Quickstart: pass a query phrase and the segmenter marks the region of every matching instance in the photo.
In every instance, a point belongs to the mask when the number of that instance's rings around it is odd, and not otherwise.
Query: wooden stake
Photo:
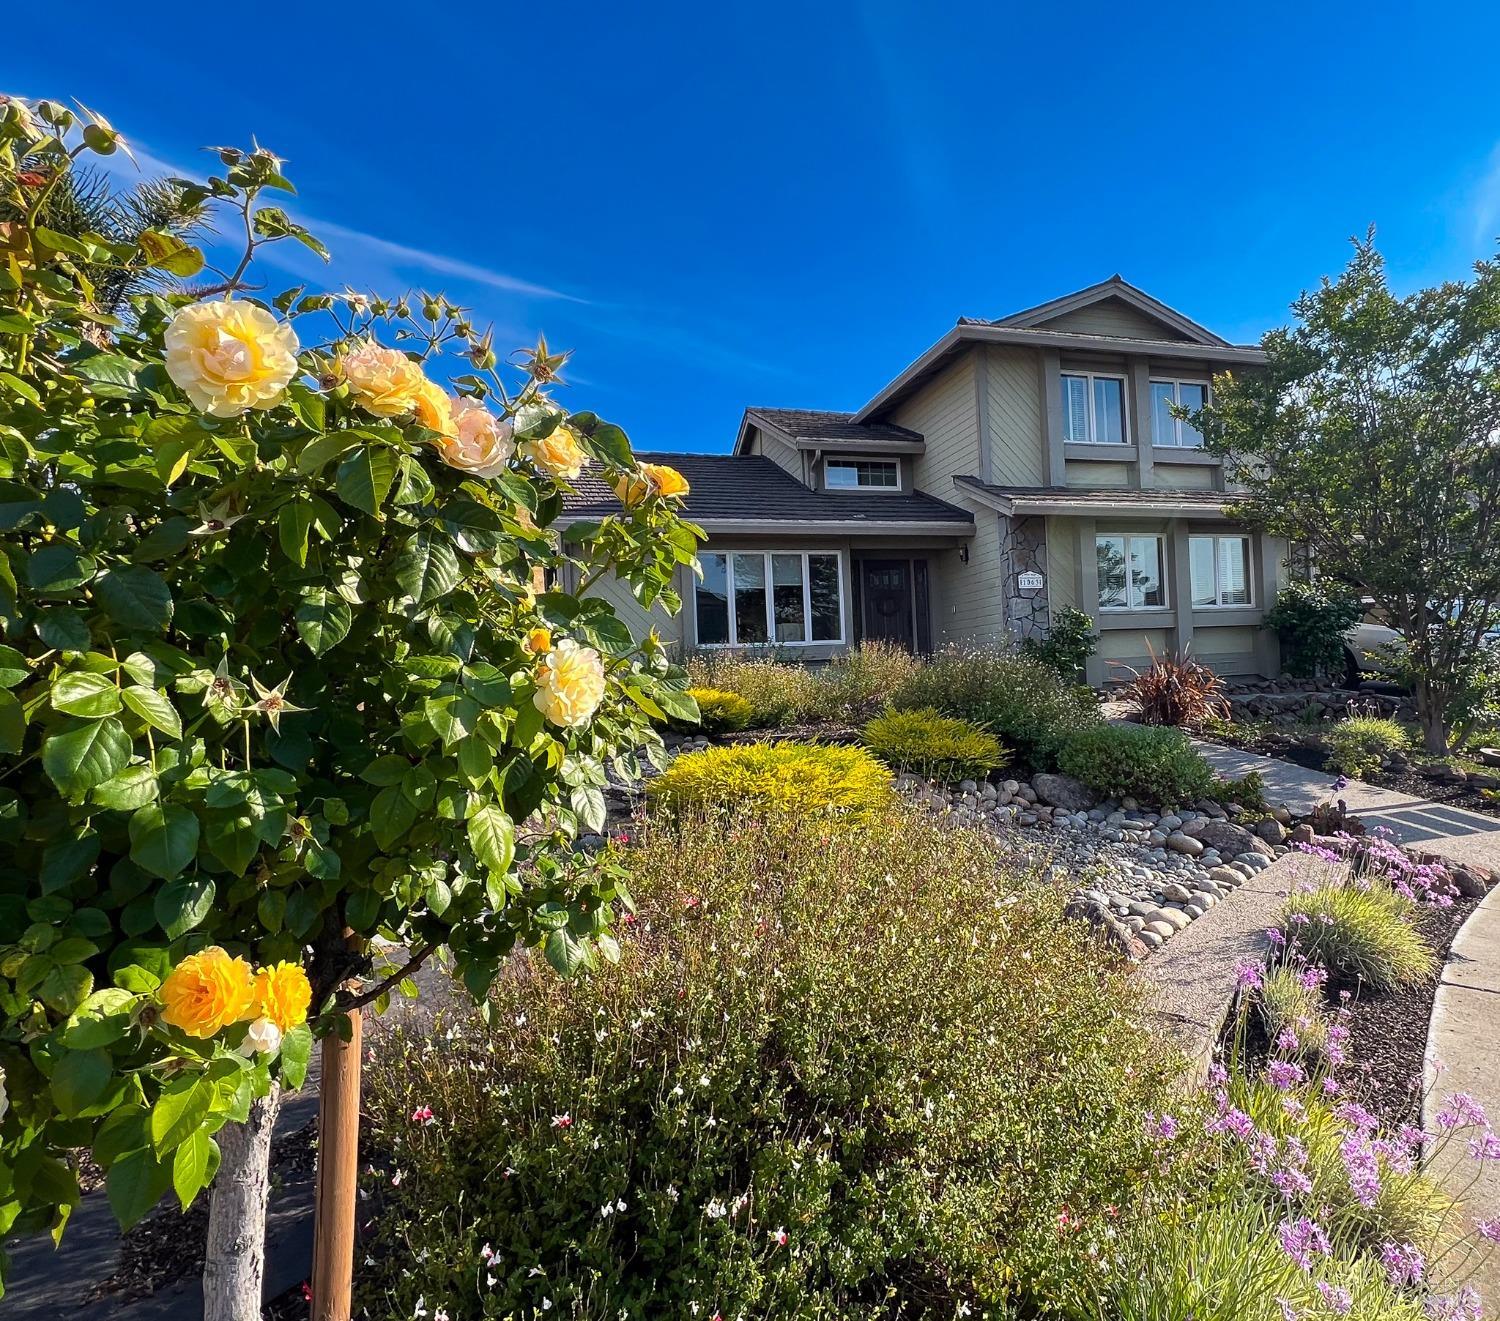
[[[312,1321],[351,1321],[352,1281],[356,1215],[362,1054],[362,1013],[357,1010],[350,1013],[351,1037],[346,1043],[337,1033],[324,1038],[319,1096],[319,1132],[315,1200]]]

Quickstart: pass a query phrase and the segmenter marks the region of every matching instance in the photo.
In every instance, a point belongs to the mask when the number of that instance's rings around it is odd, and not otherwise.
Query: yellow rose
[[[477,477],[490,478],[501,475],[515,450],[510,422],[497,417],[476,400],[466,397],[457,397],[452,404],[453,427],[437,445],[441,457],[448,465]]]
[[[690,490],[688,481],[675,469],[668,465],[647,463],[641,463],[640,468],[658,496],[673,498],[686,496]]]
[[[254,999],[250,1014],[253,1018],[269,1020],[283,1033],[306,1021],[311,999],[311,986],[301,965],[289,962],[283,962],[260,969],[254,976]]]
[[[343,355],[340,369],[355,399],[366,411],[381,417],[397,417],[416,411],[418,395],[425,380],[419,365],[400,350],[386,348],[374,342],[369,342]]]
[[[624,506],[628,508],[634,508],[646,500],[653,492],[653,485],[645,474],[624,473],[615,479],[613,488]]]
[[[448,396],[442,389],[424,376],[417,387],[413,410],[418,423],[445,438],[452,438],[455,428],[451,404]]]
[[[539,468],[557,478],[570,480],[577,477],[585,465],[586,457],[579,445],[576,433],[560,420],[551,433],[544,437],[522,441],[520,451]],[[536,425],[545,414],[561,412],[544,400],[529,402],[521,407],[516,416],[516,429],[523,432]]]
[[[168,974],[159,991],[163,1005],[162,1020],[194,1037],[206,1038],[246,1017],[254,1001],[254,987],[250,965],[242,958],[232,957],[221,947],[213,946],[185,958]]]
[[[297,338],[291,326],[255,304],[243,301],[219,300],[182,307],[174,316],[164,336],[166,371],[174,383],[186,393],[195,407],[215,417],[233,417],[252,409],[268,409],[276,404],[297,372]]]
[[[604,668],[599,652],[569,639],[558,643],[543,659],[537,671],[537,691],[534,697],[535,705],[550,722],[564,728],[581,726],[587,723],[599,705],[605,690]]]
[[[545,627],[535,627],[528,632],[522,644],[525,650],[534,655],[543,655],[551,650],[551,637],[550,630]]]

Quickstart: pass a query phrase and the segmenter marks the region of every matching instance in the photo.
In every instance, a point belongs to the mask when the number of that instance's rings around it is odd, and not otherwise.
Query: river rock
[[[1249,852],[1256,852],[1268,856],[1274,856],[1271,845],[1245,828],[1226,820],[1207,821],[1197,833],[1197,838],[1207,847],[1211,847],[1224,856],[1235,856]]]
[[[1036,776],[1031,780],[1031,785],[1038,799],[1046,804],[1073,812],[1086,811],[1098,801],[1092,791],[1075,778],[1063,774],[1043,773]]]

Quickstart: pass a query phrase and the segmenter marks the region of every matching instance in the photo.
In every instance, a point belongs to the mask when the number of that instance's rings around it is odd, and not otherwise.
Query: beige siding
[[[952,642],[995,644],[1004,638],[999,514],[981,509],[975,515],[976,535],[969,545],[969,560],[966,565],[954,551],[933,555],[929,560],[934,645]]]
[[[1149,663],[1152,650],[1158,658],[1172,651],[1172,631],[1164,628],[1143,629],[1110,629],[1102,631],[1099,636],[1098,653],[1107,662],[1112,660],[1126,663],[1138,668]],[[1106,669],[1106,674],[1110,679],[1129,678],[1117,670]]]
[[[670,616],[659,604],[648,611],[637,602],[628,585],[611,573],[602,578],[589,589],[588,595],[596,596],[609,602],[617,615],[638,641],[654,626],[665,643],[671,644],[680,643],[682,636],[682,615]],[[675,584],[679,591],[684,590],[684,584],[680,581]]]
[[[1162,450],[1156,449],[1153,456],[1153,479],[1151,486],[1174,490],[1214,490],[1216,469],[1206,465],[1195,465],[1173,464],[1161,461]]]
[[[1041,383],[1036,354],[1026,348],[987,347],[986,378],[991,461],[990,481],[1004,485],[1043,485],[1047,484],[1045,435],[1040,395]]]
[[[795,448],[757,427],[749,447],[751,453],[760,454],[771,459],[799,480],[804,481],[803,462],[802,454]]]
[[[1187,336],[1119,299],[1109,298],[1085,307],[1063,313],[1042,323],[1037,327],[1049,330],[1161,340],[1186,340]]]
[[[1195,623],[1193,632],[1192,653],[1195,658],[1219,672],[1226,674],[1250,674],[1256,672],[1258,665],[1258,650],[1261,629],[1251,626],[1210,627]]]
[[[1055,612],[1065,607],[1080,608],[1078,586],[1078,536],[1076,524],[1069,520],[1053,517],[1046,520],[1048,593],[1051,610]]]
[[[1094,460],[1068,461],[1065,466],[1067,486],[1089,489],[1113,488],[1125,488],[1132,485],[1130,466],[1125,463],[1101,462]]]
[[[887,420],[923,434],[926,451],[915,460],[916,487],[948,501],[954,499],[953,475],[979,475],[978,415],[975,385],[975,353],[971,350],[893,411]]]

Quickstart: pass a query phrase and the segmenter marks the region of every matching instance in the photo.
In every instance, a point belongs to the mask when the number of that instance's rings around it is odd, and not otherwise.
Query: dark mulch
[[[1362,1103],[1392,1127],[1405,1122],[1420,1123],[1421,1085],[1428,1031],[1436,990],[1436,980],[1403,990],[1357,995],[1350,1003],[1351,1054],[1357,1065],[1344,1073],[1345,1094]],[[1449,909],[1423,908],[1415,925],[1433,949],[1441,967],[1460,926],[1479,901],[1460,897]]]
[[[1454,807],[1500,817],[1500,801],[1490,800],[1483,797],[1480,789],[1466,783],[1454,784],[1432,779],[1413,768],[1385,770],[1366,777],[1367,781],[1378,786]],[[1492,774],[1500,777],[1500,769]]]
[[[198,1197],[186,1213],[182,1213],[174,1201],[167,1203],[126,1232],[121,1241],[115,1272],[96,1286],[90,1295],[90,1302],[110,1297],[127,1302],[139,1300],[182,1278],[201,1275],[204,1261],[210,1200],[206,1194]],[[312,1178],[315,1166],[316,1126],[316,1120],[300,1130],[272,1142],[271,1171],[273,1184]],[[276,1320],[306,1313],[305,1302],[301,1313],[276,1313]]]

